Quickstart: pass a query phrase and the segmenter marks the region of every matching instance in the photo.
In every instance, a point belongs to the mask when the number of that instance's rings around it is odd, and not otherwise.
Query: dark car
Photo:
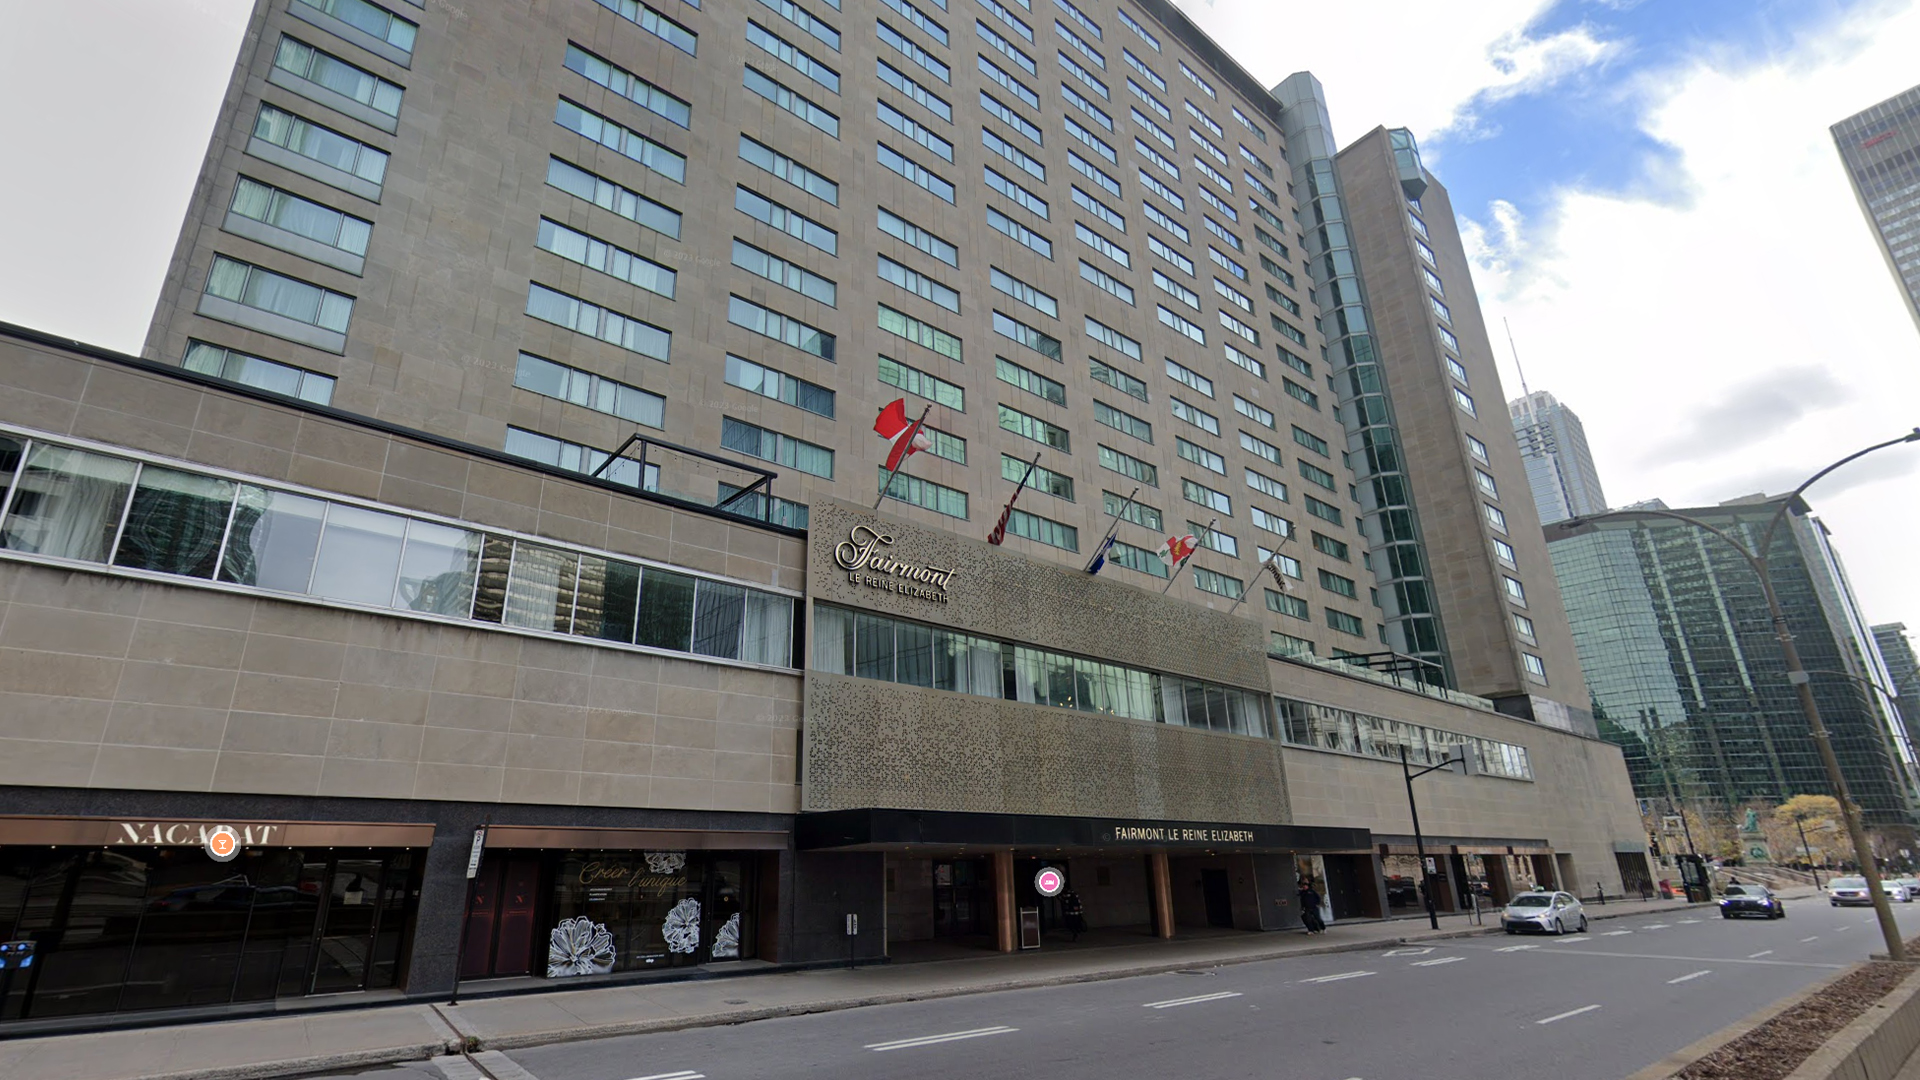
[[[1784,918],[1784,907],[1780,899],[1764,886],[1753,884],[1734,884],[1726,886],[1724,898],[1719,902],[1723,918],[1731,919],[1737,916],[1757,915],[1770,919]]]

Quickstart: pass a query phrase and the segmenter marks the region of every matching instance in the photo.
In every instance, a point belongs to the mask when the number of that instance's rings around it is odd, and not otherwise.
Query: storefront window
[[[547,977],[558,978],[683,966],[752,956],[750,885],[747,864],[739,858],[720,853],[675,851],[570,851],[559,857],[555,876],[546,961]]]

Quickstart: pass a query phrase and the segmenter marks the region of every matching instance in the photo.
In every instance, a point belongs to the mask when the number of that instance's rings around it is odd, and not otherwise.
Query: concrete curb
[[[1886,1080],[1896,1075],[1920,1042],[1920,971],[1912,972],[1879,1002],[1834,1035],[1788,1075],[1787,1080]]]
[[[352,1069],[357,1070],[412,1061],[423,1061],[442,1054],[458,1052],[458,1042],[413,1044],[251,1064],[143,1075],[141,1080],[276,1080]]]
[[[1670,1080],[1675,1074],[1728,1043],[1746,1034],[1783,1012],[1821,993],[1832,983],[1864,967],[1864,963],[1857,963],[1816,982],[1798,992],[1764,1007],[1630,1075],[1626,1080]]]

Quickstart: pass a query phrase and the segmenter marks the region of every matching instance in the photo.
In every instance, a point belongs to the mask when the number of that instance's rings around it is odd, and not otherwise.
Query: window
[[[958,250],[956,245],[915,225],[883,208],[878,208],[878,226],[881,231],[903,241],[953,267],[958,268]]]
[[[890,475],[882,464],[877,467],[876,492],[882,483],[887,484],[885,497],[917,506],[948,516],[963,520],[968,518],[968,493],[900,472]]]
[[[1457,387],[1450,387],[1455,404],[1464,412],[1471,416],[1478,417],[1473,398]]]
[[[1149,443],[1153,442],[1153,435],[1150,423],[1140,418],[1097,400],[1094,400],[1094,410],[1096,422]]]
[[[1151,202],[1142,200],[1143,209],[1148,220],[1160,226],[1179,238],[1183,242],[1190,242],[1190,233],[1187,228],[1168,216]]]
[[[1216,316],[1221,326],[1257,347],[1260,343],[1258,331],[1223,311],[1217,311]]]
[[[1271,631],[1269,637],[1269,649],[1274,654],[1284,656],[1304,655],[1308,656],[1315,655],[1316,647],[1314,642],[1276,631]]]
[[[953,162],[953,144],[925,127],[910,117],[882,101],[876,101],[877,118],[884,124],[901,133],[948,162]]]
[[[1232,106],[1231,110],[1234,117],[1260,140],[1263,144],[1267,142],[1266,132],[1236,106]]]
[[[996,376],[999,380],[1057,405],[1066,405],[1066,394],[1064,385],[1002,357],[996,357]]]
[[[1415,233],[1423,239],[1431,239],[1427,226],[1421,218],[1413,213],[1409,212],[1407,216],[1410,225]]]
[[[1427,286],[1440,296],[1445,296],[1445,291],[1441,279],[1431,270],[1422,265],[1419,269]]]
[[[1037,66],[1034,60],[1016,47],[1004,37],[988,27],[984,22],[976,20],[976,33],[979,38],[1030,75],[1037,75]]]
[[[1306,620],[1310,618],[1309,605],[1304,599],[1284,594],[1269,589],[1265,591],[1267,606],[1276,612],[1295,619]]]
[[[319,90],[343,97],[391,120],[399,115],[404,88],[341,59],[288,36],[282,36],[275,54],[274,68]],[[393,131],[395,127],[385,120],[375,124],[384,130]]]
[[[366,0],[298,0],[302,3],[392,46],[405,54],[412,54],[419,25]]]
[[[1151,464],[1103,445],[1098,445],[1098,460],[1101,467],[1152,487],[1157,487],[1157,468]]]
[[[1306,345],[1306,338],[1304,332],[1276,315],[1269,313],[1270,324],[1276,332],[1302,346]]]
[[[1198,344],[1204,346],[1206,342],[1205,333],[1199,326],[1161,305],[1156,305],[1159,320],[1161,324],[1170,328]]]
[[[882,355],[878,359],[878,377],[880,382],[956,410],[964,412],[964,389],[956,385]]]
[[[1296,463],[1299,473],[1307,480],[1328,490],[1336,490],[1336,479],[1332,473],[1298,457]]]
[[[813,81],[839,94],[839,72],[808,55],[803,49],[751,19],[747,19],[747,42]]]
[[[1072,552],[1078,552],[1077,529],[1015,508],[1008,517],[1007,533],[1025,537],[1038,542]]]
[[[878,307],[877,325],[879,329],[911,341],[957,362],[962,362],[962,344],[961,339],[893,309],[881,303]]]
[[[530,286],[526,310],[528,315],[619,346],[633,352],[666,362],[669,358],[671,335],[667,330],[611,311],[533,282]]]
[[[195,340],[190,340],[181,365],[188,370],[323,405],[330,404],[335,382],[333,377]],[[0,498],[4,498],[4,488],[0,488]]]
[[[1529,675],[1538,681],[1545,682],[1546,678],[1544,663],[1541,657],[1528,653],[1522,653],[1524,667]]]
[[[1269,234],[1258,225],[1254,225],[1254,230],[1257,240],[1263,245],[1283,259],[1290,258],[1290,252],[1286,245]],[[1295,314],[1300,314],[1296,305],[1288,309]],[[1265,210],[1257,203],[1252,203],[1256,210]]]
[[[1224,130],[1203,111],[1189,100],[1183,100],[1186,113],[1205,127],[1216,137],[1224,138]],[[1196,132],[1193,137],[1210,148],[1212,152],[1223,166],[1227,164],[1226,155],[1201,138],[1200,140]]]
[[[835,336],[803,322],[736,296],[729,296],[728,321],[749,330],[829,361],[835,361]]]
[[[1071,19],[1098,38],[1103,38],[1103,33],[1100,27],[1087,16],[1067,0],[1054,0],[1056,6],[1068,15]]]
[[[1194,166],[1206,177],[1219,185],[1231,195],[1234,189],[1231,180],[1210,165],[1199,156],[1195,154],[1191,159]],[[1209,202],[1219,205],[1221,201],[1210,198]],[[1243,247],[1235,238],[1234,242],[1237,249]]]
[[[639,163],[651,171],[677,183],[685,183],[686,157],[670,149],[562,97],[556,105],[555,123]]]
[[[1104,57],[1087,42],[1056,19],[1054,25],[1056,36],[1067,43],[1077,52],[1093,62],[1096,66],[1104,70],[1106,65]],[[1091,81],[1091,76],[1063,52],[1059,52],[1059,57],[1063,65],[1072,68],[1080,68],[1076,73],[1085,81]],[[1103,97],[1107,96],[1102,86],[1101,91]]]
[[[927,169],[884,143],[877,143],[877,159],[880,164],[949,203],[954,201],[955,188],[951,182]]]
[[[1344,525],[1343,513],[1339,508],[1318,499],[1310,495],[1303,496],[1308,514],[1338,525]]]
[[[1158,140],[1165,147],[1170,150],[1176,148],[1176,143],[1172,135],[1141,113],[1137,107],[1132,107],[1129,112],[1134,122],[1146,130]]]
[[[1128,50],[1122,48],[1123,58],[1127,65],[1145,77],[1158,89],[1162,92],[1167,92],[1168,88],[1166,81]]]
[[[1330,456],[1330,447],[1327,441],[1294,425],[1292,429],[1293,440],[1298,444],[1322,456]]]
[[[244,176],[239,176],[229,208],[233,214],[355,256],[365,255],[373,223],[346,214]]]
[[[881,254],[877,264],[877,277],[957,314],[960,309],[959,294],[956,290],[930,277],[921,274]]]
[[[1059,340],[1000,312],[996,309],[993,313],[993,324],[995,332],[1007,337],[1055,361],[1062,360],[1061,344]]]
[[[1537,640],[1534,625],[1531,619],[1526,616],[1515,613],[1513,617],[1516,632],[1524,639],[1530,641]]]
[[[1185,212],[1187,208],[1185,197],[1170,188],[1144,169],[1138,169],[1138,177],[1145,187],[1181,212]],[[1169,228],[1180,235],[1184,241],[1188,235],[1184,227]]]
[[[1052,259],[1052,244],[1049,239],[1037,233],[989,205],[985,210],[989,226],[1049,259]]]
[[[729,384],[830,419],[835,415],[835,390],[793,377],[728,353],[725,360],[725,381]],[[659,406],[664,409],[663,397]]]
[[[1291,287],[1297,287],[1296,279],[1292,273],[1274,262],[1265,255],[1261,253],[1259,260],[1264,271]]]
[[[1283,378],[1283,388],[1288,395],[1316,410],[1319,408],[1317,395],[1289,379]]]
[[[1029,487],[1068,502],[1074,501],[1073,478],[1038,465],[1006,454],[1001,454],[1002,477],[1017,484],[1026,476]],[[1031,474],[1029,478],[1028,471],[1031,465]]]
[[[1226,242],[1237,250],[1243,250],[1243,244],[1237,236],[1224,228],[1210,216],[1203,214],[1203,227],[1210,233]],[[1235,275],[1243,280],[1247,280],[1243,267],[1242,272]],[[1203,187],[1199,187],[1203,193],[1207,190]]]
[[[1444,327],[1436,325],[1435,329],[1437,334],[1448,350],[1456,354],[1460,351],[1457,339],[1453,333]]]
[[[1328,627],[1337,631],[1359,637],[1364,637],[1364,622],[1359,617],[1327,607],[1323,609]]]
[[[1102,491],[1103,512],[1109,516],[1119,517],[1153,531],[1158,532],[1163,528],[1163,516],[1160,510],[1141,503],[1136,499],[1131,501],[1111,491]]]
[[[1079,276],[1131,306],[1134,302],[1134,292],[1132,288],[1083,260],[1079,260]]]
[[[1199,305],[1199,297],[1197,293],[1174,281],[1155,267],[1152,271],[1152,279],[1156,287],[1198,311]]]
[[[1277,192],[1267,185],[1263,183],[1250,172],[1243,170],[1243,176],[1251,187],[1270,201],[1278,205],[1279,201]]]
[[[1157,52],[1161,47],[1160,42],[1134,19],[1123,9],[1117,9],[1116,14],[1120,21]]]
[[[1181,437],[1176,437],[1176,450],[1179,457],[1220,475],[1225,475],[1226,471],[1224,459],[1218,454],[1197,445]]]
[[[1454,357],[1443,354],[1443,358],[1450,375],[1463,384],[1469,384],[1468,374],[1463,365]]]
[[[736,191],[735,206],[740,212],[830,254],[837,254],[837,233],[824,225],[793,210],[740,186]]]
[[[562,440],[510,425],[503,443],[503,451],[509,455],[575,472],[590,474],[605,465],[601,478],[610,482],[647,491],[657,490],[658,465],[649,465],[643,471],[637,461],[625,458],[610,460],[605,452],[577,443]],[[476,613],[475,617],[491,621],[501,621],[498,614]]]
[[[1274,415],[1269,411],[1235,394],[1232,397],[1235,411],[1242,415],[1266,427],[1271,428],[1275,427]]]
[[[1253,310],[1253,303],[1251,298],[1217,278],[1213,278],[1214,293],[1227,300],[1235,306],[1251,314]]]
[[[1217,99],[1217,93],[1211,85],[1182,61],[1178,61],[1179,71],[1211,99]]]
[[[1036,93],[982,55],[976,54],[977,68],[984,75],[1017,97],[1029,107],[1038,109],[1040,104]]]
[[[1221,434],[1217,418],[1211,414],[1196,408],[1177,398],[1170,397],[1169,402],[1172,413],[1176,418],[1214,435]]]
[[[1430,247],[1424,243],[1416,240],[1415,245],[1420,258],[1431,265],[1437,265],[1434,253]]]
[[[1051,317],[1058,317],[1058,305],[1056,299],[996,267],[990,267],[990,282],[993,288]]]
[[[673,209],[556,158],[550,158],[547,179],[549,185],[614,212],[645,227],[675,239],[679,239],[681,214]]]
[[[1117,197],[1122,193],[1119,182],[1111,176],[1091,164],[1070,149],[1067,154],[1070,167],[1099,186],[1110,194]]]
[[[1224,347],[1228,361],[1263,380],[1267,378],[1265,366],[1263,362],[1236,349],[1229,344]]]
[[[925,51],[918,43],[905,36],[882,20],[876,20],[878,39],[945,83],[951,84],[951,68]]]
[[[1168,377],[1189,387],[1211,398],[1214,394],[1213,384],[1211,380],[1169,358],[1165,358],[1165,369]]]
[[[690,127],[691,111],[690,104],[630,72],[569,42],[564,61],[565,66],[591,81],[604,86],[649,111],[683,128]]]
[[[1134,141],[1136,151],[1151,162],[1177,182],[1180,178],[1179,167],[1170,160],[1156,151],[1137,136]]]
[[[1230,498],[1225,494],[1190,480],[1182,478],[1182,495],[1187,501],[1207,507],[1225,515],[1232,515]]]
[[[942,46],[949,45],[948,31],[943,26],[906,0],[881,0],[885,5],[920,29]]]
[[[877,60],[877,74],[881,81],[899,91],[940,119],[952,122],[952,109],[949,103],[912,78],[883,60]]]
[[[1091,131],[1069,116],[1063,118],[1063,125],[1070,135],[1110,163],[1117,163],[1117,155],[1112,146],[1100,139]]]
[[[253,131],[254,138],[314,163],[327,171],[313,172],[294,162],[288,166],[336,187],[347,187],[347,182],[332,175],[337,172],[366,183],[373,188],[369,198],[378,198],[388,159],[386,153],[330,129],[315,124],[269,105],[262,104]]]
[[[1497,498],[1498,494],[1497,485],[1493,477],[1481,469],[1474,469],[1476,481],[1481,491],[1489,496]]]
[[[1321,569],[1317,571],[1319,584],[1322,589],[1344,596],[1357,599],[1357,590],[1356,583],[1351,579]]]
[[[834,282],[736,238],[732,248],[732,261],[734,265],[767,280],[829,306],[835,306],[837,290]]]
[[[1451,325],[1451,314],[1448,306],[1435,297],[1430,295],[1427,297],[1430,306],[1437,317],[1446,324]]]
[[[833,475],[834,450],[723,416],[721,442],[724,449],[769,461],[830,480]]]
[[[1249,506],[1250,519],[1257,528],[1284,537],[1290,537],[1295,534],[1291,520],[1269,512],[1258,506]],[[1249,472],[1250,477],[1260,475]],[[1293,576],[1299,576],[1297,568]]]
[[[1497,538],[1491,538],[1497,556],[1500,561],[1510,566],[1517,566],[1517,556],[1512,546],[1505,541]]]
[[[1506,520],[1502,511],[1492,505],[1483,503],[1483,512],[1490,526],[1501,533],[1508,533]]]
[[[1194,274],[1195,267],[1192,261],[1166,245],[1156,236],[1148,233],[1148,246],[1151,251],[1173,265],[1190,275]]]
[[[1244,586],[1241,580],[1200,567],[1193,567],[1194,583],[1199,589],[1233,599],[1237,599],[1243,594]]]
[[[1090,375],[1093,379],[1141,401],[1148,401],[1148,392],[1145,382],[1090,357]]]
[[[1216,248],[1209,245],[1208,250],[1210,259],[1217,265],[1227,270],[1237,278],[1243,281],[1249,280],[1245,267],[1235,260],[1225,255]]]
[[[537,233],[536,246],[560,257],[595,270],[644,290],[670,299],[674,297],[677,278],[676,272],[644,257],[542,217]]]
[[[1311,535],[1312,545],[1316,550],[1345,562],[1350,560],[1349,553],[1350,549],[1347,543],[1315,531]]]
[[[1275,465],[1282,465],[1282,458],[1280,449],[1242,430],[1239,434],[1239,442],[1243,449]]]
[[[1003,429],[1065,453],[1070,453],[1068,430],[1002,404],[998,408],[999,426]]]
[[[1045,183],[1046,175],[1044,165],[1017,147],[1007,142],[990,129],[982,128],[983,145],[993,152],[1040,181]]]
[[[1298,580],[1303,580],[1301,565],[1298,560],[1262,546],[1256,548],[1258,561],[1264,564],[1270,561],[1281,570],[1285,576]]]
[[[1171,120],[1171,114],[1169,109],[1149,92],[1129,76],[1126,81],[1131,92],[1164,119]]]
[[[656,429],[664,429],[665,397],[585,371],[569,367],[524,352],[519,354],[515,378],[516,386],[547,397],[568,402]],[[832,416],[832,392],[828,391],[825,415]]]
[[[647,32],[690,55],[696,55],[697,35],[691,30],[636,0],[595,0],[602,6],[638,25]],[[805,16],[786,0],[761,0],[805,28],[809,25],[794,16]],[[838,34],[834,33],[829,45],[838,50]]]
[[[739,158],[832,205],[838,206],[838,187],[836,183],[743,134],[740,138]],[[673,235],[678,236],[677,228]]]
[[[1518,579],[1503,575],[1503,580],[1506,593],[1510,600],[1523,606],[1527,603],[1523,584]]]
[[[1029,26],[1010,12],[1007,8],[996,0],[976,0],[979,4],[993,14],[1003,23],[1030,43],[1034,41],[1033,32]]]
[[[1085,331],[1087,336],[1112,348],[1137,361],[1143,359],[1140,343],[1088,315],[1085,319]]]
[[[1112,132],[1114,127],[1112,118],[1103,110],[1094,105],[1091,101],[1063,81],[1060,85],[1063,97],[1108,132]]]
[[[778,497],[770,497],[760,492],[742,494],[745,489],[720,480],[717,485],[716,510],[752,520],[767,522],[792,528],[805,529],[809,523],[810,509],[807,505]]]
[[[1468,434],[1466,438],[1471,455],[1477,460],[1483,463],[1490,463],[1487,447],[1482,441]]]
[[[354,302],[354,298],[223,256],[215,255],[205,290],[206,295],[338,334],[346,333]]]
[[[1283,347],[1276,344],[1276,351],[1285,364],[1309,378],[1313,378],[1313,371],[1311,366],[1308,362],[1287,350]]]
[[[1164,562],[1154,553],[1116,540],[1109,549],[1108,558],[1113,563],[1163,580],[1169,577],[1169,572]]]
[[[1042,134],[1039,128],[983,89],[980,93],[980,107],[990,115],[1006,124],[1037,145],[1042,145]]]
[[[963,465],[967,464],[966,440],[928,425],[922,429],[930,439],[932,455]]]
[[[1237,148],[1242,159],[1269,180],[1274,180],[1274,173],[1271,167],[1263,161],[1249,148],[1242,144],[1238,144]],[[1257,203],[1253,203],[1256,209],[1260,209]]]

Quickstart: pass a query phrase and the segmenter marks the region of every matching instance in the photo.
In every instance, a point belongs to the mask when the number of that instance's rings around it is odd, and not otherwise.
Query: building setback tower
[[[1911,748],[1920,720],[1920,665],[1907,633],[1905,623],[1874,624],[1872,633],[1891,680],[1887,685],[1895,692],[1908,743]]]
[[[1920,328],[1920,87],[1915,87],[1832,125],[1830,129],[1856,195],[1899,288],[1909,315]]]
[[[1603,736],[1622,745],[1638,795],[1730,814],[1747,805],[1772,805],[1799,793],[1831,793],[1796,694],[1788,679],[1763,593],[1750,565],[1727,545],[1696,527],[1667,519],[1601,521],[1575,529],[1549,528],[1549,547]],[[1860,681],[1884,683],[1883,669],[1822,523],[1799,503],[1774,537],[1769,569],[1845,776],[1870,825],[1910,842],[1913,825],[1909,753],[1882,700]],[[1779,501],[1776,497],[1681,511],[1756,547]]]
[[[1515,438],[1525,464],[1528,483],[1542,524],[1604,512],[1608,508],[1579,416],[1547,392],[1538,391],[1508,403]]]
[[[1338,153],[1336,166],[1347,219],[1369,306],[1379,373],[1349,372],[1342,387],[1343,408],[1361,408],[1376,376],[1392,391],[1398,442],[1407,462],[1405,481],[1416,506],[1449,653],[1460,690],[1494,699],[1506,712],[1589,731],[1588,696],[1546,552],[1520,454],[1497,410],[1504,397],[1447,190],[1423,168],[1412,133],[1377,128]]]

